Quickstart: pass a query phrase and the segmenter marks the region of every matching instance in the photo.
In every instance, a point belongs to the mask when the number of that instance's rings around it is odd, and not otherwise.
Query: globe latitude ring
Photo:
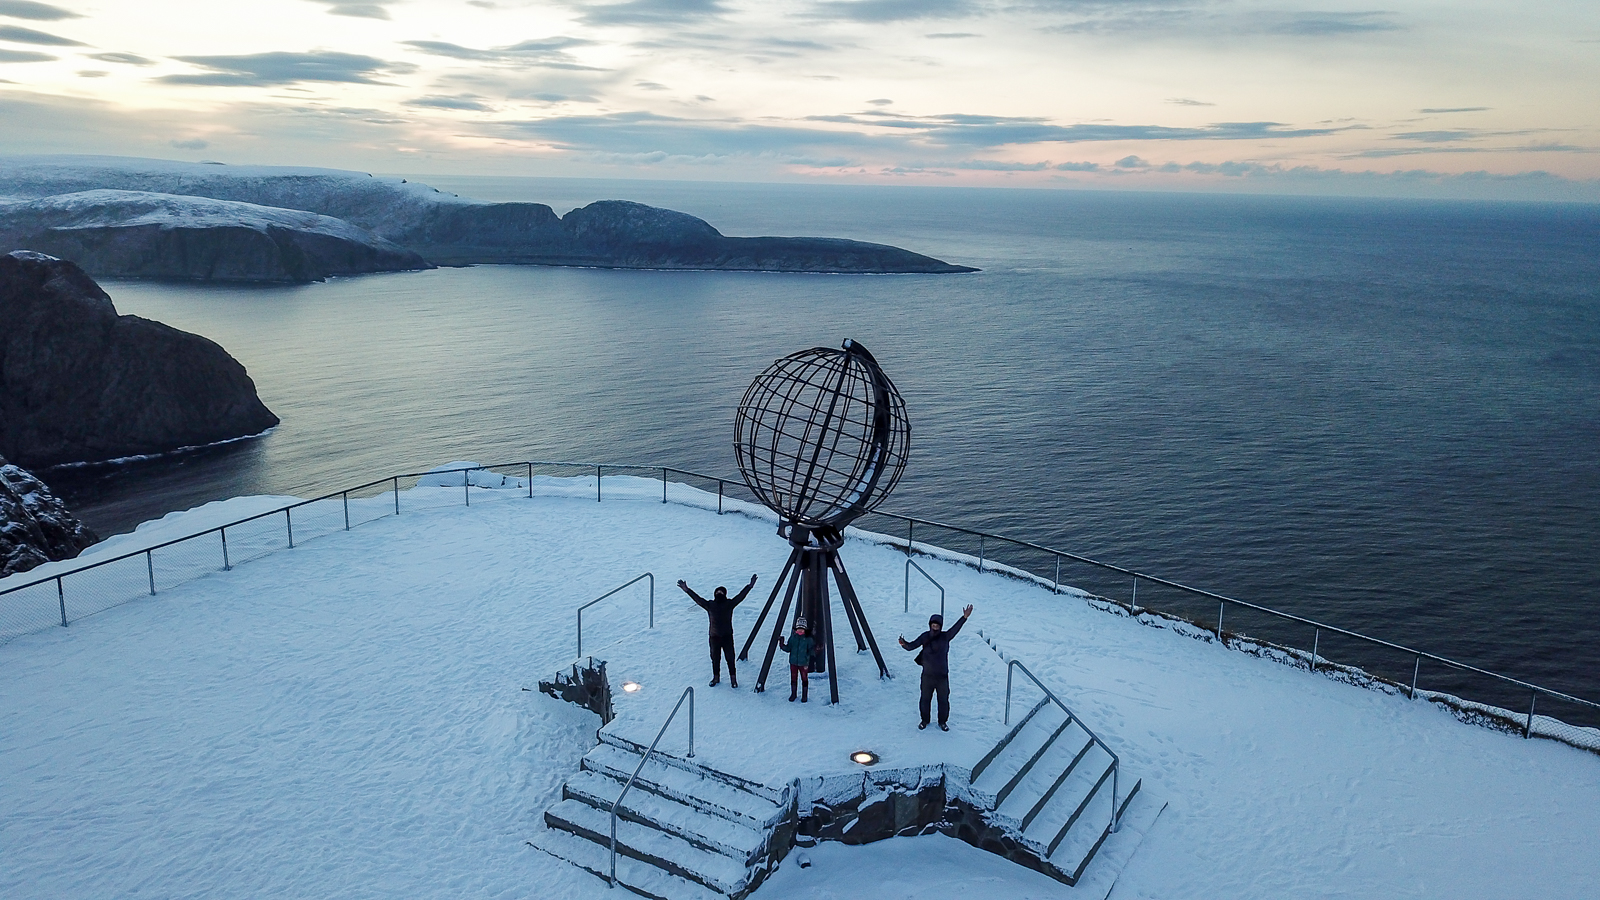
[[[842,530],[848,523],[875,508],[891,491],[904,471],[909,450],[910,427],[902,397],[867,349],[847,339],[840,349],[817,347],[779,359],[753,381],[740,403],[736,416],[735,454],[744,481],[760,501],[790,523],[813,528]]]

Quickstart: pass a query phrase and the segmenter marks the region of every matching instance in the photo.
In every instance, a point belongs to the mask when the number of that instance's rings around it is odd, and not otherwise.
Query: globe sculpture
[[[754,495],[781,518],[778,533],[791,543],[792,552],[738,658],[745,660],[782,590],[783,600],[775,621],[755,691],[763,691],[779,641],[795,618],[805,617],[816,644],[811,671],[829,676],[830,702],[839,702],[835,647],[828,582],[831,574],[859,653],[871,649],[882,677],[891,677],[838,553],[844,527],[882,502],[902,475],[909,451],[910,427],[902,397],[868,350],[847,339],[841,349],[813,348],[779,359],[752,382],[738,407],[735,429],[735,452],[741,474]]]

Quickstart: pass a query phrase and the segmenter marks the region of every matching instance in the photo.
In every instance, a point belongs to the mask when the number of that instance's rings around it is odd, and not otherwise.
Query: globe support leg
[[[828,564],[834,572],[836,582],[839,586],[840,599],[850,625],[857,647],[856,653],[864,652],[867,648],[863,638],[862,627],[864,623],[864,617],[858,605],[850,602],[853,598],[853,591],[847,591],[848,579],[843,573],[842,564],[837,554],[833,554]]]
[[[874,637],[857,595],[840,559],[835,557],[835,575],[842,601],[846,606],[847,611],[853,609],[880,670],[880,677],[892,677]]]
[[[776,580],[768,599],[762,609],[757,621],[750,631],[738,657],[738,661],[747,661],[749,651],[761,629],[779,593],[783,588],[786,579],[795,565],[798,551],[793,551],[787,561],[780,574]]]
[[[826,568],[818,564],[819,574],[822,578],[821,605],[822,620],[827,633],[826,638],[826,648],[830,693],[830,703],[835,705],[839,703],[838,679],[837,663],[831,616],[831,605],[828,601],[825,586],[825,578]]]
[[[785,572],[790,575],[782,606],[774,623],[772,635],[765,655],[762,668],[754,692],[762,693],[771,668],[773,658],[777,650],[791,605],[794,600],[797,586],[801,579],[803,567],[795,564],[802,551],[797,548],[792,552],[789,562],[785,567]],[[757,629],[753,629],[745,649],[748,650],[750,641],[754,639]],[[775,585],[773,596],[769,599],[768,607],[776,596],[778,585]],[[763,620],[766,614],[765,609],[762,615]]]

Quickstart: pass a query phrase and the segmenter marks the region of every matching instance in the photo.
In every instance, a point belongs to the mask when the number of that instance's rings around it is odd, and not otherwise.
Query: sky
[[[59,0],[0,0],[0,154],[91,153],[244,163],[316,165],[384,172],[786,182],[794,181],[1465,196],[1600,201],[1600,3],[1583,0],[1514,4],[1498,0],[781,0],[621,0],[599,3],[553,0]]]

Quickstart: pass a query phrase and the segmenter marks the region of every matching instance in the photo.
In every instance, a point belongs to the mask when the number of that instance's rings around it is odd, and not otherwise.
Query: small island
[[[235,166],[112,157],[39,156],[0,158],[0,251],[26,248],[73,260],[92,276],[201,281],[302,283],[339,275],[416,270],[440,265],[511,264],[643,269],[752,271],[845,274],[946,274],[978,271],[889,245],[827,237],[730,237],[692,215],[623,200],[601,200],[559,216],[549,205],[523,202],[491,203],[472,200],[403,179],[340,170],[266,166]]]

